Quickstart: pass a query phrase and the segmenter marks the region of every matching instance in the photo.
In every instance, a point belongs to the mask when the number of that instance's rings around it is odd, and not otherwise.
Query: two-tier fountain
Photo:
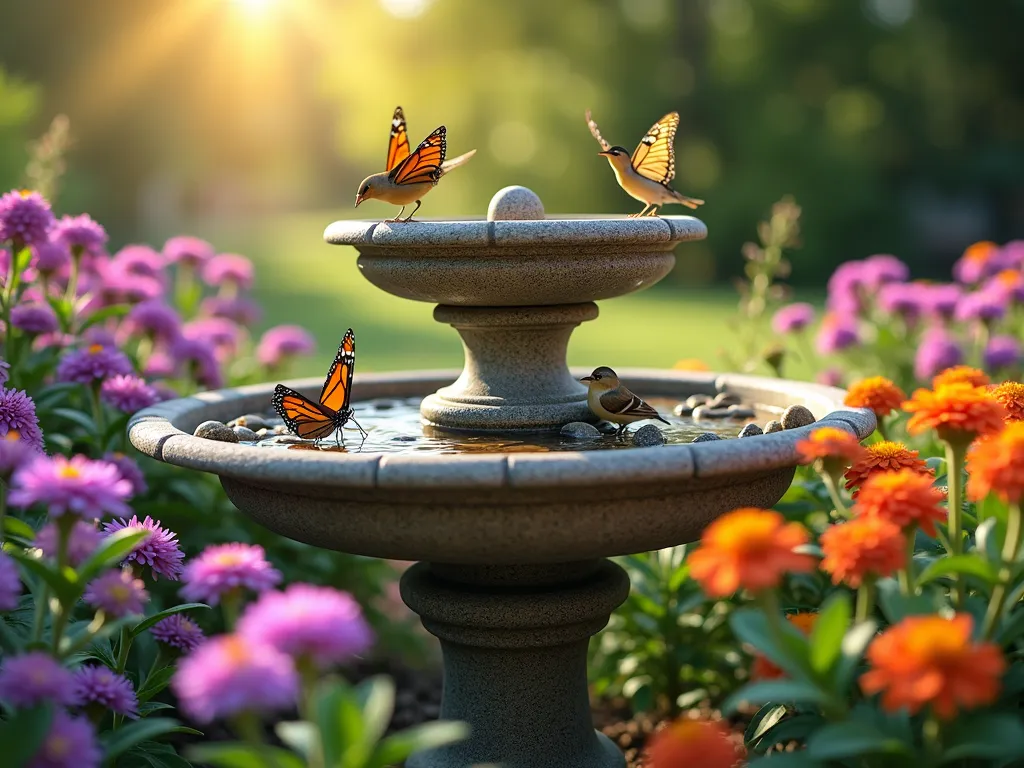
[[[488,763],[513,768],[622,768],[622,752],[591,726],[586,673],[586,644],[628,594],[628,576],[608,558],[692,542],[715,516],[741,506],[771,507],[785,493],[797,463],[795,445],[811,426],[748,438],[611,450],[473,451],[374,450],[372,442],[344,453],[221,443],[192,436],[198,423],[268,409],[274,382],[169,401],[136,416],[130,427],[131,440],[140,450],[162,461],[217,474],[231,500],[246,514],[277,533],[313,545],[366,556],[417,561],[402,577],[402,597],[441,642],[444,660],[443,718],[468,722],[473,730],[468,741],[411,757],[411,768],[452,768]],[[566,347],[575,325],[598,317],[596,302],[650,287],[672,270],[677,243],[705,238],[707,228],[696,218],[546,218],[539,198],[524,188],[512,186],[494,196],[486,220],[390,222],[338,221],[325,230],[327,243],[356,247],[360,270],[374,285],[400,297],[436,303],[435,320],[455,326],[465,345],[465,368],[458,372],[356,375],[355,402],[386,398],[420,398],[425,430],[465,430],[467,444],[481,435],[529,437],[530,431],[555,430],[568,422],[593,419],[586,406],[585,389],[566,365]],[[683,399],[694,394],[728,390],[765,409],[804,404],[820,421],[864,437],[875,428],[872,414],[842,407],[842,391],[806,383],[742,376],[636,370],[620,372],[641,396]],[[311,397],[319,393],[320,379],[290,383]],[[611,347],[595,365],[615,365],[618,349]]]

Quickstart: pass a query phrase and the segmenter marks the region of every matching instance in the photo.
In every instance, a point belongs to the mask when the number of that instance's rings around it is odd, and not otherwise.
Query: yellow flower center
[[[21,435],[19,431],[12,429],[7,432],[3,439],[10,442],[15,442],[21,440]]]
[[[72,479],[80,477],[81,473],[77,468],[69,464],[64,464],[58,471],[58,476],[63,479]]]
[[[216,564],[222,566],[233,566],[242,564],[244,560],[243,556],[239,553],[234,551],[229,551],[216,554],[213,559]]]
[[[100,344],[93,344],[88,347],[88,353],[93,355],[97,354],[102,351],[103,351],[104,347]]]
[[[238,637],[229,637],[224,640],[224,647],[228,660],[233,663],[240,665],[248,662],[251,654],[244,641]]]
[[[901,443],[889,441],[883,441],[874,444],[868,447],[869,452],[874,456],[881,459],[887,459],[902,458],[906,456],[908,452],[907,447]]]
[[[110,593],[117,601],[126,601],[130,596],[130,591],[127,585],[121,584],[116,584],[110,588]]]

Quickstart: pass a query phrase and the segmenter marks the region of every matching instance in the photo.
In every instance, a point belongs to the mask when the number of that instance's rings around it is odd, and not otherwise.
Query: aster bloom
[[[227,318],[215,317],[197,319],[186,324],[182,330],[182,336],[187,339],[200,341],[212,346],[217,360],[223,364],[231,361],[235,356],[242,341],[243,329]]]
[[[962,256],[953,266],[953,275],[957,281],[967,284],[975,284],[997,273],[1002,267],[1002,262],[1000,258],[1000,250],[995,243],[988,241],[981,241],[973,244],[967,248]]]
[[[859,261],[848,261],[838,266],[831,276],[827,284],[828,297],[827,306],[830,311],[840,314],[855,314],[860,312],[865,285],[863,262]]]
[[[180,337],[172,343],[170,354],[179,368],[187,371],[188,375],[198,383],[210,389],[215,389],[223,385],[223,377],[213,344],[205,339]]]
[[[1021,346],[1019,341],[1011,335],[995,335],[987,343],[983,353],[984,364],[988,369],[995,370],[1016,367],[1021,359]]]
[[[198,238],[187,236],[179,236],[169,239],[165,244],[163,250],[163,257],[170,263],[178,263],[190,267],[200,267],[214,257],[216,251],[211,244]]]
[[[953,337],[941,328],[933,328],[924,334],[918,347],[915,357],[914,368],[915,376],[920,380],[924,381],[930,379],[941,371],[959,364],[963,361],[963,352]]]
[[[43,453],[43,435],[40,429],[34,401],[23,391],[8,389],[0,389],[0,438],[15,430],[18,434],[20,441],[37,453]]]
[[[779,334],[793,333],[803,330],[814,321],[815,313],[813,306],[805,301],[791,304],[780,309],[775,313],[772,319],[772,329]]]
[[[827,313],[823,320],[816,339],[817,350],[822,354],[829,354],[845,350],[859,343],[859,337],[856,322],[853,318],[842,316],[832,313]]]
[[[11,310],[11,324],[27,334],[34,335],[55,332],[59,327],[58,321],[50,305],[42,303],[30,303],[13,306]]]
[[[857,589],[866,579],[889,576],[906,567],[906,540],[898,525],[878,516],[861,515],[847,522],[831,526],[822,534],[819,541],[823,554],[821,569],[831,575],[834,584],[844,583]]]
[[[833,427],[821,427],[812,431],[807,439],[798,442],[796,448],[802,463],[807,464],[821,459],[824,464],[840,471],[848,465],[862,459],[865,455],[865,449],[854,435],[842,429]]]
[[[1024,383],[1008,381],[995,386],[991,391],[992,396],[1003,406],[1007,414],[1007,421],[1024,421]]]
[[[224,253],[216,255],[205,264],[202,271],[202,275],[205,282],[213,286],[232,286],[236,288],[247,289],[252,287],[254,276],[254,269],[251,261],[245,257],[237,254]]]
[[[176,310],[172,308],[159,299],[152,299],[135,305],[129,312],[122,325],[129,335],[147,337],[167,342],[172,342],[179,336],[181,327],[181,320]]]
[[[767,680],[785,678],[787,673],[761,654],[756,654],[751,669],[750,675],[752,680]],[[804,636],[810,636],[819,615],[817,612],[799,612],[786,615],[786,619],[798,629]]]
[[[80,666],[74,673],[74,705],[80,707],[95,705],[105,710],[134,719],[138,718],[138,700],[131,682],[123,675],[114,672],[106,666],[91,664]]]
[[[985,288],[1004,294],[1009,302],[1024,302],[1024,272],[1019,268],[1003,270],[997,274],[986,284]]]
[[[36,754],[25,764],[25,768],[99,768],[102,758],[102,753],[93,727],[86,717],[73,717],[61,710],[56,710],[48,732]]]
[[[947,514],[942,504],[945,500],[945,493],[933,485],[934,478],[931,473],[925,474],[912,468],[885,472],[875,472],[866,479],[858,495],[856,511],[862,516],[875,516],[886,520],[905,530],[915,525],[932,538],[937,535],[935,524],[946,520]]]
[[[131,570],[126,568],[108,571],[96,578],[88,584],[84,593],[84,600],[97,609],[114,618],[144,613],[144,604],[150,599],[142,580],[135,577]]]
[[[148,245],[132,244],[120,249],[112,258],[113,262],[119,264],[125,272],[135,275],[154,278],[162,282],[164,278],[165,261],[163,256]]]
[[[304,329],[298,326],[290,325],[283,325],[269,329],[261,338],[256,351],[257,358],[262,365],[273,368],[278,366],[288,359],[298,355],[307,354],[313,351],[315,347],[315,343],[311,335]]]
[[[183,587],[180,594],[188,600],[216,605],[225,594],[239,590],[247,590],[258,593],[271,589],[281,581],[281,574],[267,561],[262,547],[238,542],[209,546],[186,566],[182,575]]]
[[[928,706],[941,719],[950,720],[962,710],[971,709],[991,703],[997,698],[1000,688],[1000,679],[1007,666],[998,645],[987,642],[977,642],[972,639],[973,619],[969,614],[957,614],[950,618],[935,616],[910,616],[885,631],[872,642],[866,654],[871,668],[859,680],[862,691],[868,695],[882,694],[881,703],[883,710],[894,712],[905,709],[912,715]]]
[[[162,296],[165,290],[164,281],[160,278],[130,271],[130,265],[118,260],[101,261],[97,266],[97,272],[100,279],[97,290],[104,304],[128,303],[133,304],[156,299]]]
[[[251,327],[261,320],[262,312],[258,304],[251,300],[240,296],[231,297],[221,296],[205,298],[200,304],[200,315],[210,317],[222,317],[233,321],[245,327]]]
[[[927,304],[927,288],[921,285],[913,283],[890,283],[880,287],[878,295],[878,305],[887,314],[902,317],[907,323],[912,324],[918,320],[925,312]]]
[[[171,684],[183,710],[196,721],[203,723],[245,712],[265,712],[289,708],[294,704],[298,690],[298,678],[293,661],[290,657],[272,648],[256,645],[237,635],[226,635],[209,639],[180,661]]]
[[[94,521],[79,520],[74,523],[68,540],[66,555],[67,561],[72,567],[76,567],[86,561],[95,551],[104,537],[97,527]],[[58,555],[59,541],[59,531],[56,523],[49,522],[38,533],[34,542],[35,546],[40,549],[45,556],[56,559]]]
[[[49,241],[48,231],[55,221],[50,205],[42,196],[35,192],[13,190],[0,197],[0,243],[5,241],[14,243],[16,248],[26,245],[34,246]]]
[[[132,375],[117,375],[103,382],[100,392],[103,401],[120,411],[130,414],[151,406],[160,401],[158,394],[145,380],[140,377]]]
[[[881,441],[866,447],[866,454],[845,472],[846,486],[848,490],[859,488],[870,477],[878,473],[906,470],[928,475],[932,474],[925,461],[919,458],[919,452],[910,449],[902,443],[887,441]],[[853,499],[857,498],[859,492],[854,490]]]
[[[341,662],[370,648],[373,640],[373,635],[359,605],[351,595],[331,588],[299,583],[291,585],[282,592],[267,592],[246,609],[238,624],[238,634],[255,643],[270,646],[293,657],[308,659],[321,668]]]
[[[690,573],[710,597],[724,597],[742,589],[757,591],[778,587],[787,572],[810,572],[816,569],[816,559],[810,555],[795,553],[794,549],[807,543],[809,539],[808,531],[797,523],[787,523],[779,513],[753,508],[741,508],[719,518],[704,530],[699,548],[690,555]]]
[[[860,273],[863,284],[869,289],[873,290],[890,283],[902,283],[910,277],[910,271],[906,264],[894,256],[887,254],[877,254],[869,257],[862,262]]]
[[[881,376],[874,376],[852,383],[844,400],[844,404],[850,407],[871,409],[879,420],[890,415],[893,411],[899,409],[901,404],[906,398],[906,394],[890,380]]]
[[[1015,421],[1007,424],[1002,431],[975,442],[968,453],[967,464],[969,474],[968,495],[972,500],[980,502],[990,493],[994,493],[1007,504],[1019,504],[1024,496],[1024,421]]]
[[[140,522],[137,515],[133,515],[130,520],[120,519],[104,524],[104,531],[109,534],[125,529],[146,531],[150,534],[126,557],[125,563],[136,563],[141,566],[147,566],[152,570],[154,578],[161,576],[173,581],[178,579],[182,572],[184,556],[174,533],[163,527],[149,516]]]
[[[139,496],[145,493],[148,488],[144,474],[138,464],[131,458],[120,452],[111,452],[103,455],[103,460],[116,466],[122,477],[130,483],[132,490],[132,496]]]
[[[843,372],[836,368],[828,368],[819,372],[816,376],[816,381],[821,384],[833,387],[841,387],[843,380]]]
[[[205,639],[202,629],[194,622],[183,614],[178,613],[171,615],[154,625],[150,631],[156,640],[183,653],[189,653],[199,646]]]
[[[71,672],[46,652],[33,651],[17,656],[9,656],[4,659],[0,672],[0,698],[15,708],[31,707],[41,703],[53,703],[66,706],[73,702],[73,681]]]
[[[16,562],[8,555],[0,549],[0,612],[14,611],[17,607],[22,590],[22,585]]]
[[[919,434],[929,430],[935,430],[942,441],[967,445],[976,437],[995,433],[1001,429],[1008,413],[997,397],[984,387],[974,387],[967,383],[957,383],[939,387],[936,391],[919,389],[903,405],[903,409],[913,414],[907,424],[909,434]]]
[[[51,236],[53,240],[67,247],[74,254],[81,254],[85,253],[95,256],[102,254],[108,239],[105,229],[91,218],[87,213],[76,216],[65,216],[56,222]]]
[[[679,768],[683,766],[699,766],[703,768],[734,768],[738,763],[742,754],[730,738],[730,732],[723,723],[689,718],[684,716],[672,724],[654,734],[645,751],[645,764],[651,768]]]
[[[1001,289],[984,288],[973,293],[965,295],[958,304],[955,314],[955,319],[963,321],[976,320],[987,324],[1003,318],[1006,314],[1008,308],[1009,298]]]
[[[27,444],[21,437],[20,433],[16,430],[10,430],[0,438],[0,479],[6,481],[15,470],[27,460],[39,452]]]
[[[46,505],[52,518],[70,514],[86,518],[97,518],[107,514],[127,516],[131,511],[125,502],[131,496],[131,484],[121,476],[116,466],[104,461],[90,460],[80,454],[69,459],[61,455],[50,457],[40,456],[16,470],[12,478],[9,501],[13,506],[27,507],[37,504]]]
[[[118,350],[92,343],[88,348],[74,350],[64,354],[57,366],[56,375],[58,380],[66,382],[75,382],[91,386],[94,381],[107,379],[119,375],[129,375],[133,373],[133,367],[128,357]]]
[[[932,388],[937,389],[945,385],[966,383],[974,387],[986,387],[991,383],[988,375],[982,370],[966,365],[958,365],[943,370],[932,379]]]
[[[955,284],[933,284],[927,286],[923,294],[924,306],[926,313],[941,320],[947,321],[952,319],[963,296],[963,289]]]

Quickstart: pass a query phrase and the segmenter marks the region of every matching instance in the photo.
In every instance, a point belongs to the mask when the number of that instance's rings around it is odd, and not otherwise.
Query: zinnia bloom
[[[40,651],[33,651],[17,656],[7,656],[0,668],[0,698],[15,708],[29,707],[46,702],[69,706],[73,701],[73,680],[70,671],[47,653]]]
[[[901,403],[906,399],[906,394],[890,380],[881,376],[874,376],[857,381],[850,386],[844,401],[845,405],[856,408],[866,408],[872,410],[879,419],[887,416],[900,407]]]
[[[785,678],[787,673],[761,654],[756,654],[752,665],[750,674],[752,680],[767,680]],[[786,619],[805,635],[810,636],[819,615],[817,612],[800,612],[786,615]]]
[[[772,319],[772,329],[779,334],[794,333],[804,329],[813,322],[815,315],[813,306],[805,302],[798,302],[783,307],[776,312]]]
[[[834,463],[843,468],[862,459],[865,455],[865,449],[854,435],[842,429],[833,427],[821,427],[812,431],[807,439],[798,442],[796,448],[802,463],[807,464],[819,459],[825,462]]]
[[[77,520],[74,524],[68,539],[66,557],[69,565],[76,567],[84,562],[94,553],[104,537],[97,527],[95,521]],[[39,548],[45,556],[56,559],[58,554],[59,540],[59,531],[56,523],[50,521],[38,533],[34,542],[35,546]]]
[[[123,675],[117,674],[104,665],[88,664],[80,667],[74,672],[74,704],[80,708],[93,704],[105,710],[134,719],[139,717],[137,696],[131,682]]]
[[[22,590],[22,585],[18,569],[14,560],[0,549],[0,612],[14,611],[17,607]]]
[[[72,717],[61,709],[54,712],[49,731],[35,755],[25,764],[25,768],[99,768],[102,755],[93,727],[86,717]]]
[[[181,592],[184,599],[216,605],[225,594],[238,590],[247,590],[258,593],[271,589],[281,581],[281,574],[266,560],[263,547],[233,542],[225,544],[209,546],[186,566],[182,575],[183,586]]]
[[[150,631],[156,640],[182,652],[187,653],[195,649],[205,640],[205,636],[201,628],[194,622],[181,613],[171,615],[154,625]]]
[[[174,532],[162,527],[159,522],[147,515],[143,521],[139,521],[137,515],[133,515],[129,521],[123,518],[104,524],[104,531],[109,534],[125,529],[145,531],[149,534],[125,559],[125,563],[136,563],[141,566],[150,568],[155,580],[161,575],[170,580],[178,580],[183,568],[184,555],[177,540]]]
[[[131,484],[120,475],[117,467],[107,462],[90,460],[83,456],[76,456],[69,459],[61,455],[51,457],[41,456],[19,468],[12,477],[9,501],[12,505],[24,507],[40,504],[47,506],[50,515],[55,518],[65,514],[72,514],[89,519],[101,517],[106,514],[127,515],[131,512],[125,501],[131,496]]]
[[[974,387],[982,387],[987,386],[991,383],[988,375],[982,370],[966,365],[958,365],[946,369],[935,376],[932,381],[932,388],[937,389],[942,386],[959,383],[967,383]]]
[[[911,450],[901,442],[881,441],[866,447],[866,455],[850,467],[845,474],[846,483],[845,487],[849,490],[858,488],[871,476],[878,473],[907,469],[924,474],[931,474],[925,461],[919,458],[919,452]],[[857,498],[858,494],[855,490],[852,497]]]
[[[1024,494],[1024,421],[1009,422],[1002,431],[974,443],[968,454],[967,466],[969,474],[968,497],[975,501],[980,501],[993,492],[1006,503],[1019,504]]]
[[[706,768],[732,768],[738,764],[741,754],[729,737],[729,731],[723,723],[700,720],[683,717],[655,734],[646,750],[646,764],[652,768],[680,768],[687,766]]]
[[[810,572],[816,569],[816,559],[810,555],[795,553],[794,549],[807,543],[810,535],[799,523],[789,523],[777,512],[753,508],[742,508],[722,516],[704,530],[699,548],[690,555],[690,572],[710,597],[724,597],[742,588],[757,591],[777,587],[787,572]]]
[[[43,452],[43,436],[39,423],[33,399],[24,391],[9,389],[0,389],[0,437],[5,436],[12,431],[16,431],[21,442],[39,453]]]
[[[937,716],[945,720],[955,717],[961,709],[970,709],[988,704],[996,700],[1006,663],[998,646],[993,643],[972,641],[973,619],[969,614],[958,614],[950,618],[935,616],[910,616],[885,631],[871,643],[866,654],[872,669],[860,676],[860,686],[866,695],[882,694],[881,703],[885,711],[896,712],[904,708],[914,715],[929,704]]]
[[[142,378],[134,375],[117,375],[103,382],[100,393],[103,401],[120,411],[131,414],[156,404],[160,399],[155,390]]]
[[[1008,421],[1024,421],[1024,383],[1008,381],[998,385],[991,390],[992,395],[1005,409],[1008,415]]]
[[[999,400],[983,387],[975,387],[964,382],[941,387],[934,391],[921,389],[917,390],[910,399],[903,404],[904,409],[913,414],[907,424],[909,434],[919,434],[929,430],[935,430],[942,441],[969,444],[975,437],[991,434],[1001,429],[1007,417],[1007,412]]]
[[[136,578],[130,569],[115,569],[101,575],[89,583],[84,594],[84,601],[114,618],[120,618],[127,615],[142,614],[149,596],[141,579]]]
[[[262,365],[269,367],[276,367],[286,360],[299,355],[311,353],[316,346],[311,335],[301,327],[292,325],[283,325],[269,329],[261,338],[256,351],[257,358]]]
[[[943,491],[933,485],[931,473],[924,474],[914,469],[901,469],[894,471],[873,473],[863,484],[857,498],[857,510],[861,515],[876,516],[887,520],[904,529],[916,524],[925,533],[932,537],[936,536],[935,524],[946,519],[947,513],[941,505],[945,498]]]
[[[57,366],[56,376],[59,381],[80,383],[89,385],[96,381],[101,381],[119,375],[133,375],[133,368],[129,359],[121,351],[98,344],[93,344],[86,348],[70,351],[63,356]]]
[[[830,574],[834,584],[846,583],[855,589],[868,577],[882,577],[891,575],[906,566],[905,537],[897,525],[881,517],[861,515],[847,522],[829,527],[820,537],[820,545],[824,555],[821,565],[822,570]]]
[[[9,241],[15,243],[16,248],[27,244],[32,246],[48,242],[49,238],[48,231],[55,221],[50,205],[42,196],[35,192],[14,190],[0,196],[0,242]]]

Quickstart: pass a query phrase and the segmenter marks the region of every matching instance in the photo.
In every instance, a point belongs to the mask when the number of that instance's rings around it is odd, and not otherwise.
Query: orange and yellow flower
[[[705,372],[710,371],[710,368],[703,360],[695,358],[687,358],[677,361],[672,368],[675,370]]]
[[[777,679],[786,677],[786,673],[767,658],[760,654],[756,654],[751,667],[751,679],[756,680],[766,680]],[[818,617],[818,612],[799,612],[786,615],[787,620],[791,623],[805,635],[810,636]]]
[[[991,391],[993,397],[1004,406],[1007,412],[1009,421],[1024,421],[1024,383],[1008,381],[995,386]]]
[[[844,583],[856,589],[867,577],[883,577],[892,575],[906,566],[905,538],[899,526],[883,518],[875,516],[858,516],[848,522],[832,526],[825,531],[820,538],[820,545],[824,555],[821,565],[822,570],[830,574],[834,584]]]
[[[997,644],[972,641],[973,619],[969,614],[958,614],[950,618],[935,616],[914,616],[906,618],[877,637],[868,648],[867,658],[872,668],[860,677],[860,686],[866,695],[882,694],[881,703],[884,710],[894,712],[906,708],[912,715],[929,705],[939,718],[949,721],[962,709],[969,709],[992,703],[999,693],[1001,677],[1007,664]]]
[[[818,459],[832,461],[840,463],[844,466],[861,460],[865,454],[865,450],[856,437],[847,431],[839,428],[831,427],[821,427],[812,431],[807,439],[799,441],[795,446],[803,464],[810,463]]]
[[[919,452],[910,449],[902,443],[887,441],[881,441],[866,447],[866,455],[847,470],[844,476],[846,480],[845,486],[848,490],[858,488],[871,476],[878,473],[895,471],[904,469],[913,470],[923,474],[931,474],[926,462],[919,458]],[[859,492],[854,490],[853,499],[857,498]]]
[[[683,717],[655,734],[646,750],[646,764],[652,768],[681,768],[685,766],[700,766],[704,768],[734,768],[743,756],[729,737],[729,731],[723,723]]]
[[[908,431],[912,434],[918,434],[931,429],[936,431],[941,440],[968,444],[976,437],[998,432],[1006,421],[1007,412],[1005,408],[988,389],[964,383],[946,385],[935,390],[918,389],[909,400],[903,403],[903,408],[913,414],[907,424]]]
[[[874,376],[856,382],[850,386],[843,403],[850,407],[871,409],[879,419],[887,416],[897,409],[906,398],[905,392],[890,380],[881,376]]]
[[[809,534],[802,525],[785,521],[782,515],[776,512],[753,508],[741,508],[721,517],[705,529],[699,547],[689,556],[690,574],[698,581],[705,593],[712,597],[728,596],[740,589],[756,591],[777,587],[787,572],[810,572],[816,569],[816,560],[812,555],[796,553],[792,550],[809,542]]]
[[[916,525],[929,536],[936,537],[935,524],[947,519],[947,511],[941,504],[946,498],[945,493],[933,485],[934,478],[931,473],[923,474],[911,468],[896,471],[877,473],[869,478],[860,489],[855,509],[857,514],[882,518],[905,530],[909,527]]]
[[[967,465],[969,474],[968,497],[975,501],[980,501],[993,492],[1006,503],[1020,503],[1024,495],[1024,421],[1008,423],[1001,432],[977,441],[968,452]]]
[[[932,381],[932,389],[938,389],[943,386],[965,383],[975,387],[985,387],[991,383],[989,376],[982,370],[967,365],[958,365],[946,369],[935,376]]]

